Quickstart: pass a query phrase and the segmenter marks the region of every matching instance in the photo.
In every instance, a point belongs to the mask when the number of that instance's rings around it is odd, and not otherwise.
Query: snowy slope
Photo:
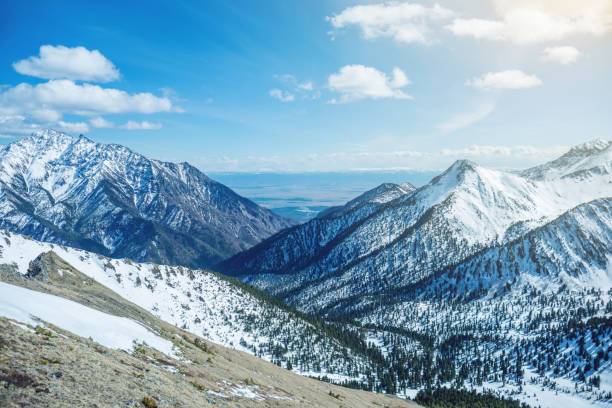
[[[411,292],[419,298],[434,297],[449,299],[460,297],[466,298],[497,295],[503,295],[507,283],[518,286],[522,283],[534,285],[541,291],[553,292],[563,286],[569,290],[579,291],[585,288],[597,288],[605,292],[612,290],[612,197],[596,200],[576,207],[547,224],[513,241],[487,249],[454,266],[423,281],[411,288]],[[402,296],[407,296],[406,287]]]
[[[267,272],[288,271],[298,271],[313,258],[318,256],[332,243],[342,239],[355,226],[388,203],[412,193],[415,189],[411,184],[405,183],[401,185],[390,183],[385,183],[351,200],[345,206],[333,207],[323,211],[314,219],[308,222],[283,231],[267,240],[261,244],[234,257],[218,265],[217,269],[227,274],[240,276],[247,271]]]
[[[369,190],[342,206],[337,206],[328,208],[320,212],[317,216],[319,218],[324,218],[335,217],[361,206],[368,204],[383,204],[394,200],[415,190],[415,187],[408,183],[404,183],[400,185],[392,183],[384,183],[370,190]]]
[[[440,385],[491,390],[501,396],[519,399],[531,405],[554,408],[561,406],[610,406],[612,399],[612,143],[595,140],[575,147],[557,160],[525,171],[497,171],[466,161],[458,161],[429,184],[378,207],[358,219],[340,218],[340,226],[313,223],[293,228],[301,234],[281,233],[221,264],[241,278],[280,297],[302,310],[345,319],[368,330],[370,340],[395,364],[392,370],[397,395],[414,395],[417,390]],[[321,243],[315,249],[304,244],[310,242]]]
[[[134,342],[139,343],[146,342],[146,344],[170,356],[174,356],[172,342],[164,339],[153,333],[138,323],[132,320],[111,315],[86,307],[78,303],[56,296],[31,290],[2,282],[0,282],[0,315],[17,321],[35,326],[41,323],[36,319],[40,319],[85,338],[91,338],[95,341],[107,347],[129,351],[133,349]]]
[[[281,233],[223,263],[223,270],[236,273],[248,282],[282,297],[292,304],[309,311],[321,310],[345,299],[360,295],[402,287],[413,284],[461,262],[487,248],[508,243],[549,222],[578,205],[612,195],[610,142],[597,141],[576,147],[559,159],[540,167],[522,172],[508,172],[489,169],[468,161],[458,161],[426,186],[379,207],[363,217],[339,220],[343,228],[313,223],[317,228],[298,228],[299,234]],[[316,247],[307,247],[308,242],[318,242]],[[329,236],[334,239],[320,239]]]
[[[338,381],[360,378],[370,363],[363,357],[346,348],[342,342],[312,323],[303,319],[290,310],[279,307],[218,275],[207,271],[114,259],[85,251],[54,244],[39,242],[15,233],[0,230],[0,265],[13,265],[19,275],[26,275],[39,255],[50,251],[79,271],[163,320],[222,345],[232,347],[280,364],[285,368],[290,361],[294,371],[315,376],[326,375]]]
[[[223,185],[211,179],[187,163],[175,164],[148,159],[122,146],[98,144],[82,136],[77,138],[51,130],[43,130],[0,149],[0,227],[45,241],[60,243],[93,251],[113,257],[128,257],[136,260],[201,267],[208,266],[249,247],[285,227],[292,225],[290,221],[273,213],[238,195]]]
[[[552,179],[570,176],[585,176],[589,173],[609,174],[612,173],[611,162],[612,164],[612,142],[601,140],[594,140],[574,147],[564,155],[553,161],[524,171],[521,174],[529,178],[542,179]]]

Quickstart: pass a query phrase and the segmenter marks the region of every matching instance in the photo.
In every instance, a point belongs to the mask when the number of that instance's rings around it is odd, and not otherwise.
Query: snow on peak
[[[568,154],[574,153],[589,154],[595,154],[600,152],[608,148],[612,143],[612,141],[608,141],[600,139],[593,139],[595,140],[588,141],[584,143],[577,145],[571,148]]]
[[[75,137],[69,134],[52,129],[42,129],[32,132],[31,136],[22,140],[22,142],[28,143],[32,143],[38,145],[63,145],[72,144],[79,141],[83,140],[87,141],[92,142],[91,140],[82,135]]]
[[[483,168],[479,166],[475,163],[468,160],[457,160],[447,169],[439,175],[431,180],[426,190],[431,190],[434,196],[440,194],[445,196],[462,184],[466,182],[467,179],[476,179],[480,175],[478,174]],[[425,190],[422,188],[418,190]]]
[[[599,139],[597,139],[572,147],[568,152],[556,159],[545,164],[528,169],[520,173],[524,176],[532,179],[541,180],[550,180],[570,176],[581,177],[585,177],[585,174],[593,171],[599,174],[612,174],[612,142]]]
[[[71,136],[65,133],[59,132],[53,129],[48,128],[46,129],[41,129],[33,131],[31,135],[34,138],[41,138],[46,139],[55,138],[61,136],[71,137]]]
[[[407,193],[415,190],[416,189],[415,186],[408,182],[405,182],[401,184],[398,187]]]
[[[468,174],[473,174],[478,173],[478,171],[481,167],[477,164],[469,160],[461,159],[462,160],[457,160],[445,171],[439,176],[433,179],[432,182],[437,182],[444,179],[453,180],[457,182],[461,182]]]
[[[82,136],[76,137],[50,129],[35,131],[31,136],[9,144],[0,150],[0,227],[29,234],[38,239],[77,246],[117,257],[129,256],[134,259],[202,267],[212,265],[224,258],[248,247],[291,224],[289,220],[275,214],[238,195],[225,186],[210,179],[194,167],[187,164],[177,164],[150,159],[118,144],[97,143]],[[151,229],[151,221],[163,227]],[[163,246],[157,241],[173,242]]]

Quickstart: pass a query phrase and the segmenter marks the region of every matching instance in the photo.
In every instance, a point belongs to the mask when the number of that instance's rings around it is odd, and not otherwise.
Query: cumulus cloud
[[[570,46],[558,46],[554,47],[546,47],[543,53],[543,58],[548,61],[557,62],[561,64],[566,65],[574,63],[578,60],[581,55],[580,51],[574,47]]]
[[[487,117],[495,108],[495,104],[491,103],[487,103],[478,106],[472,111],[460,113],[451,117],[450,119],[442,123],[438,127],[438,129],[444,132],[451,132],[471,125]]]
[[[504,41],[508,41],[519,44],[547,42],[560,40],[575,35],[584,35],[601,36],[612,30],[612,3],[608,0],[494,0],[495,11],[498,19],[466,18],[458,18],[446,27],[457,36],[466,36],[480,39]]]
[[[90,123],[92,127],[97,128],[113,128],[115,124],[101,117],[96,117],[89,120]]]
[[[505,70],[507,71],[495,72],[489,72],[480,77],[475,77],[466,81],[466,85],[485,90],[506,89],[520,89],[529,88],[541,85],[542,81],[537,76],[526,74],[520,70]]]
[[[89,126],[84,122],[70,122],[58,121],[58,123],[60,130],[70,133],[78,133],[80,134],[89,132]]]
[[[159,112],[168,112],[173,110],[172,102],[167,98],[156,96],[150,93],[144,93],[130,94],[121,90],[110,88],[104,88],[89,83],[78,84],[70,80],[53,80],[33,86],[24,82],[1,93],[0,94],[0,106],[19,111],[15,113],[31,113],[36,116],[36,112],[46,115],[50,119],[59,119],[63,113],[71,113],[83,115],[92,115],[108,113],[127,113],[131,112],[148,114]]]
[[[42,45],[38,55],[13,63],[14,69],[19,73],[49,80],[38,84],[21,83],[15,86],[5,85],[0,87],[0,134],[20,136],[44,127],[53,127],[72,133],[86,133],[92,128],[159,129],[162,124],[146,121],[141,122],[129,121],[120,127],[102,116],[127,113],[152,114],[163,112],[184,112],[175,102],[181,101],[175,91],[169,88],[161,88],[162,96],[157,96],[150,92],[130,93],[119,89],[104,87],[90,82],[108,82],[119,78],[119,70],[103,55],[97,50],[90,50],[84,47],[74,47]],[[64,115],[81,116],[81,120],[65,121]]]
[[[15,137],[15,135],[21,136],[31,134],[31,132],[39,128],[37,124],[26,123],[27,118],[25,116],[19,115],[8,114],[0,108],[0,133],[3,138]]]
[[[121,129],[130,130],[156,130],[161,128],[163,124],[159,123],[153,123],[146,121],[139,122],[133,121],[128,121],[128,122],[120,126]]]
[[[269,95],[273,98],[280,100],[282,102],[293,102],[295,98],[295,96],[287,91],[283,91],[277,88],[276,88],[269,90]]]
[[[161,112],[182,112],[180,108],[173,106],[172,102],[166,97],[159,97],[147,92],[132,94],[119,89],[107,88],[87,83],[76,83],[70,80],[58,79],[34,85],[23,83],[0,91],[0,115],[12,115],[26,118],[21,125],[29,130],[29,125],[42,126],[55,126],[72,133],[84,133],[88,131],[90,125],[95,128],[105,128],[114,127],[113,123],[101,117],[100,115],[133,113],[150,114]],[[89,117],[89,125],[85,122],[66,122],[61,119],[66,114]],[[0,132],[6,133],[20,134],[15,127],[8,127],[0,123]]]
[[[326,18],[336,30],[351,26],[358,26],[361,30],[363,37],[367,39],[372,39],[380,37],[387,37],[402,43],[418,43],[425,44],[431,42],[432,23],[446,20],[453,15],[451,11],[436,4],[430,7],[415,3],[405,2],[390,1],[383,3],[353,6],[345,9],[339,14]]]
[[[107,82],[115,80],[119,78],[119,72],[112,62],[109,60],[97,50],[89,50],[81,46],[72,48],[60,45],[56,46],[46,45],[40,46],[39,56],[32,56],[26,59],[18,61],[13,64],[14,69],[20,74],[46,79],[63,79],[78,80],[100,82]]]
[[[367,98],[376,99],[386,98],[403,99],[411,99],[411,96],[403,92],[400,88],[410,84],[410,82],[403,71],[397,67],[393,69],[393,76],[390,78],[384,73],[372,67],[368,67],[363,65],[348,65],[341,68],[338,73],[331,74],[328,79],[328,86],[330,90],[341,93],[339,100],[333,99],[329,103],[345,103]]]
[[[299,82],[294,75],[288,74],[277,74],[273,76],[281,83],[284,90],[278,89],[276,88],[271,90],[269,94],[274,98],[281,100],[283,102],[293,102],[296,98],[307,99],[318,99],[321,94],[319,90],[315,90],[315,87],[312,81]]]

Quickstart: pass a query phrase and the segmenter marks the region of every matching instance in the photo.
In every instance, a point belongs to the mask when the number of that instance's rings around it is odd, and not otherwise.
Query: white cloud
[[[313,89],[313,83],[310,81],[306,82],[297,84],[297,88],[303,90],[308,91],[312,91]]]
[[[282,90],[275,88],[270,91],[270,96],[271,96],[284,102],[289,102],[293,101],[297,98],[308,99],[318,99],[320,96],[320,91],[316,90],[312,81],[299,82],[294,75],[289,74],[273,75],[278,81],[282,83],[284,88],[288,88],[290,90]]]
[[[0,115],[0,124],[2,124],[14,122],[21,122],[27,119],[23,116],[19,115]]]
[[[327,18],[335,29],[341,29],[352,25],[360,27],[363,37],[367,39],[372,39],[380,37],[388,37],[403,43],[420,43],[425,44],[431,42],[430,38],[432,30],[430,26],[433,22],[446,20],[453,15],[451,11],[436,4],[430,7],[415,3],[405,2],[389,1],[384,3],[352,6],[345,9],[339,14]]]
[[[133,121],[129,121],[123,125],[120,126],[121,129],[130,130],[156,130],[161,128],[163,124],[159,123],[152,123],[147,121],[137,122]]]
[[[344,152],[337,152],[322,154],[305,154],[292,156],[207,157],[189,160],[210,172],[232,171],[247,172],[310,172],[333,171],[368,171],[389,170],[442,171],[452,164],[455,160],[464,159],[472,160],[482,165],[498,168],[524,168],[537,165],[560,156],[569,149],[565,146],[536,147],[532,146],[498,146],[475,145],[459,149],[444,149],[436,151],[396,150],[378,152],[374,151]]]
[[[89,126],[84,122],[69,122],[59,121],[58,124],[61,130],[70,133],[78,133],[80,134],[89,132]]]
[[[411,99],[411,96],[399,89],[409,84],[410,82],[403,71],[397,67],[393,69],[393,74],[392,78],[372,67],[367,67],[363,65],[348,65],[341,68],[339,72],[330,75],[328,79],[328,86],[330,90],[342,93],[339,102],[342,103],[350,102],[366,98],[378,99],[382,98]],[[329,103],[337,103],[336,99],[332,99]]]
[[[90,124],[95,128],[113,128],[115,124],[101,117],[96,117],[91,119],[90,120]]]
[[[16,110],[20,113],[35,114],[35,112],[46,112],[47,117],[51,118],[55,115],[55,121],[64,113],[71,113],[83,115],[92,115],[108,113],[126,113],[131,112],[148,114],[159,112],[167,112],[175,110],[170,99],[163,97],[158,97],[150,93],[130,94],[121,90],[109,88],[105,88],[87,83],[79,84],[69,80],[53,80],[33,86],[26,83],[22,83],[1,93],[0,94],[0,107]]]
[[[487,103],[479,106],[473,111],[461,113],[453,116],[445,122],[441,123],[438,127],[442,132],[451,132],[461,128],[469,126],[487,117],[495,108],[495,104],[491,103]]]
[[[294,101],[295,98],[293,94],[289,93],[290,92],[280,90],[280,89],[275,88],[271,90],[270,89],[269,94],[270,96],[281,101],[282,102],[290,102]]]
[[[22,136],[31,134],[35,130],[39,129],[40,127],[37,123],[28,123],[26,117],[21,115],[3,114],[3,110],[0,108],[0,133],[3,138],[14,137]]]
[[[479,39],[509,41],[519,44],[536,43],[559,40],[576,35],[587,35],[600,36],[612,30],[612,2],[608,0],[494,0],[495,11],[498,19],[466,18],[458,18],[446,27],[457,36],[467,36]]]
[[[566,65],[574,63],[578,60],[581,55],[580,51],[574,47],[570,46],[558,46],[554,47],[546,47],[543,53],[543,57],[545,60],[557,62]]]
[[[43,107],[35,107],[28,113],[33,119],[37,121],[48,122],[56,122],[60,120],[62,116],[62,114],[56,110]]]
[[[496,73],[490,72],[480,77],[475,77],[465,82],[466,85],[485,90],[504,89],[518,89],[529,88],[541,85],[542,81],[535,75],[529,75],[519,70],[505,70],[507,71],[495,72]]]
[[[119,78],[119,72],[111,61],[110,61],[97,50],[89,50],[81,46],[72,48],[67,47],[60,45],[56,46],[46,45],[40,46],[39,56],[32,56],[27,59],[21,60],[13,64],[14,69],[19,73],[40,78],[49,79],[63,79],[78,80],[100,82],[107,82],[115,80]]]
[[[0,91],[0,116],[17,116],[25,118],[21,123],[4,124],[0,123],[0,133],[20,135],[24,132],[19,131],[23,128],[25,133],[31,133],[32,129],[43,127],[57,127],[71,133],[84,133],[89,131],[89,126],[96,128],[105,128],[114,127],[113,123],[101,117],[100,115],[129,113],[150,114],[161,112],[182,112],[166,97],[159,97],[149,93],[130,94],[119,89],[105,88],[88,83],[78,84],[70,80],[52,80],[35,85],[24,83]],[[88,118],[89,125],[85,122],[68,122],[61,120],[65,114],[84,116]],[[147,123],[139,128],[156,128],[157,124]]]

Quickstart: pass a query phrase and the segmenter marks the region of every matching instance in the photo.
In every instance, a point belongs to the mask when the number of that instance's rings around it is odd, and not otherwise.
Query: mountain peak
[[[49,128],[45,129],[39,129],[32,132],[31,138],[49,140],[62,139],[66,139],[75,140],[78,139],[66,133],[62,132]]]
[[[596,154],[608,148],[612,143],[612,141],[609,141],[601,139],[595,139],[575,146],[570,149],[567,154],[577,154],[575,153],[584,154]]]
[[[479,168],[478,164],[466,159],[461,159],[456,161],[442,173],[433,179],[432,179],[431,183],[436,184],[440,182],[446,182],[450,180],[454,182],[459,182],[464,178],[466,174],[472,173],[476,173],[478,168]]]
[[[94,251],[110,257],[127,257],[138,260],[185,265],[191,267],[209,266],[252,245],[292,224],[289,220],[283,218],[237,194],[225,186],[210,179],[194,167],[149,159],[121,145],[96,143],[82,136],[76,137],[51,129],[37,130],[31,136],[5,146],[0,153],[0,227],[17,232],[28,231],[35,238]],[[19,197],[19,206],[10,198]]]
[[[456,160],[450,167],[449,170],[453,170],[455,171],[462,172],[468,170],[475,170],[478,166],[478,164],[469,160],[465,159],[458,159],[460,160]]]
[[[413,191],[416,190],[416,187],[410,183],[409,182],[405,182],[401,184],[400,183],[399,188],[408,193]]]
[[[46,128],[48,129],[40,129],[33,131],[31,135],[32,137],[43,138],[49,138],[56,137],[59,135],[64,134],[62,133],[50,128]]]
[[[599,172],[604,171],[609,173],[612,163],[612,149],[610,149],[612,142],[600,139],[596,139],[572,147],[568,152],[556,159],[545,164],[528,169],[520,173],[524,176],[536,179],[546,179],[557,178],[569,175],[582,173],[595,169]]]
[[[32,143],[38,146],[59,146],[66,147],[82,142],[90,144],[95,144],[95,142],[81,134],[77,137],[71,135],[66,133],[49,128],[45,129],[34,130],[29,137],[22,140],[27,144]]]

